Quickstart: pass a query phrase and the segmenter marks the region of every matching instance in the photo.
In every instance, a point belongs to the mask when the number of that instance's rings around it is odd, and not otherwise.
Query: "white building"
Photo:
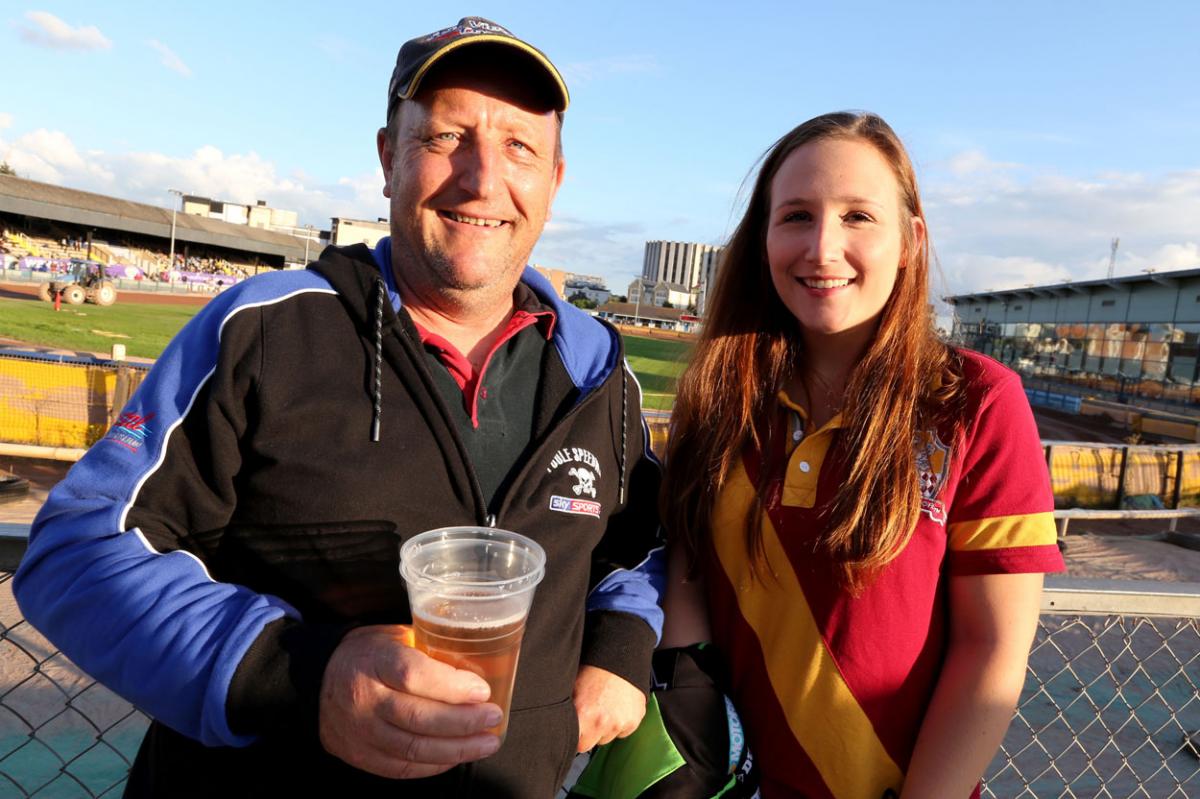
[[[611,293],[607,288],[603,279],[592,277],[575,275],[565,281],[562,294],[563,298],[569,300],[577,294],[581,294],[598,305],[602,305],[609,300]]]
[[[714,278],[720,255],[725,247],[689,242],[652,241],[646,243],[641,279],[631,284],[628,296],[631,302],[642,294],[641,287],[645,284],[646,292],[645,300],[659,307],[668,302],[675,307],[695,307],[702,310],[708,286]]]
[[[361,243],[373,249],[380,239],[389,234],[390,230],[387,220],[381,217],[376,220],[362,220],[338,217],[331,219],[330,243],[335,246],[343,246]]]
[[[328,242],[328,235],[310,226],[299,226],[297,212],[269,207],[265,201],[259,200],[253,205],[248,205],[222,201],[195,195],[181,195],[181,213],[286,234],[306,240],[306,257],[309,250],[319,252],[321,247]]]

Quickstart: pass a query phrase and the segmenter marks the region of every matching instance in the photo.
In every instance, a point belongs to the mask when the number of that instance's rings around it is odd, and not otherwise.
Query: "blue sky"
[[[568,176],[533,260],[549,266],[603,276],[620,293],[639,270],[645,240],[666,239],[721,243],[734,227],[744,183],[765,147],[793,126],[823,111],[862,107],[883,115],[906,141],[917,167],[943,278],[933,289],[944,294],[1104,276],[1112,238],[1120,236],[1116,274],[1200,266],[1200,4],[1189,2],[885,3],[731,2],[479,3],[450,11],[445,4],[298,2],[283,6],[219,0],[202,4],[60,2],[25,6],[18,1],[0,5],[0,155],[24,177],[164,205],[171,203],[168,187],[230,201],[267,203],[300,211],[301,222],[327,228],[332,215],[373,218],[387,213],[374,146],[395,53],[404,40],[476,14],[493,19],[543,49],[565,74],[573,95],[564,130]]]

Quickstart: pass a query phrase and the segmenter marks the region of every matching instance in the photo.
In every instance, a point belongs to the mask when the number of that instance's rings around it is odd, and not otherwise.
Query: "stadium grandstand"
[[[1120,402],[1133,401],[1188,408],[1190,413],[1200,401],[1200,269],[1185,269],[1075,282],[964,294],[944,298],[954,308],[953,340],[997,359],[1025,375],[1027,388],[1032,383],[1054,391],[1105,396]]]
[[[179,212],[170,209],[0,174],[0,269],[60,270],[73,259],[86,259],[98,262],[128,278],[166,281],[191,280],[227,285],[260,271],[300,265],[319,252],[319,245],[288,234]]]

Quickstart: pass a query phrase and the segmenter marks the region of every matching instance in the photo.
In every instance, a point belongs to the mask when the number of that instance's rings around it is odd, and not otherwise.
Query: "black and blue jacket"
[[[13,588],[25,617],[80,667],[155,719],[132,771],[127,796],[388,795],[550,797],[561,783],[578,737],[571,687],[580,663],[606,668],[644,689],[662,618],[657,602],[661,561],[655,507],[659,474],[640,413],[640,394],[615,331],[558,299],[538,273],[528,268],[522,280],[557,314],[549,356],[543,357],[532,439],[516,476],[490,514],[458,432],[436,387],[414,325],[379,275],[391,244],[385,238],[374,253],[364,246],[327,249],[308,270],[272,273],[243,282],[213,299],[170,344],[117,422],[51,493],[36,521]],[[525,633],[507,741],[495,756],[430,780],[391,782],[356,771],[322,751],[317,736],[317,698],[324,667],[341,637],[355,625],[411,621],[398,571],[398,545],[425,529],[462,524],[494,524],[538,539],[549,557]]]

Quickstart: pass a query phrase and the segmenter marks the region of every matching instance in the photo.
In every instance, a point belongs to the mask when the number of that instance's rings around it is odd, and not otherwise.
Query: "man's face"
[[[524,87],[503,76],[485,77],[475,70],[468,74],[448,66],[428,78],[414,99],[400,104],[390,129],[380,132],[378,145],[385,178],[384,195],[390,199],[393,265],[407,302],[454,301],[462,304],[473,300],[500,301],[513,290],[548,217],[551,204],[563,176],[563,162],[556,158],[557,124],[553,110],[542,110]]]

